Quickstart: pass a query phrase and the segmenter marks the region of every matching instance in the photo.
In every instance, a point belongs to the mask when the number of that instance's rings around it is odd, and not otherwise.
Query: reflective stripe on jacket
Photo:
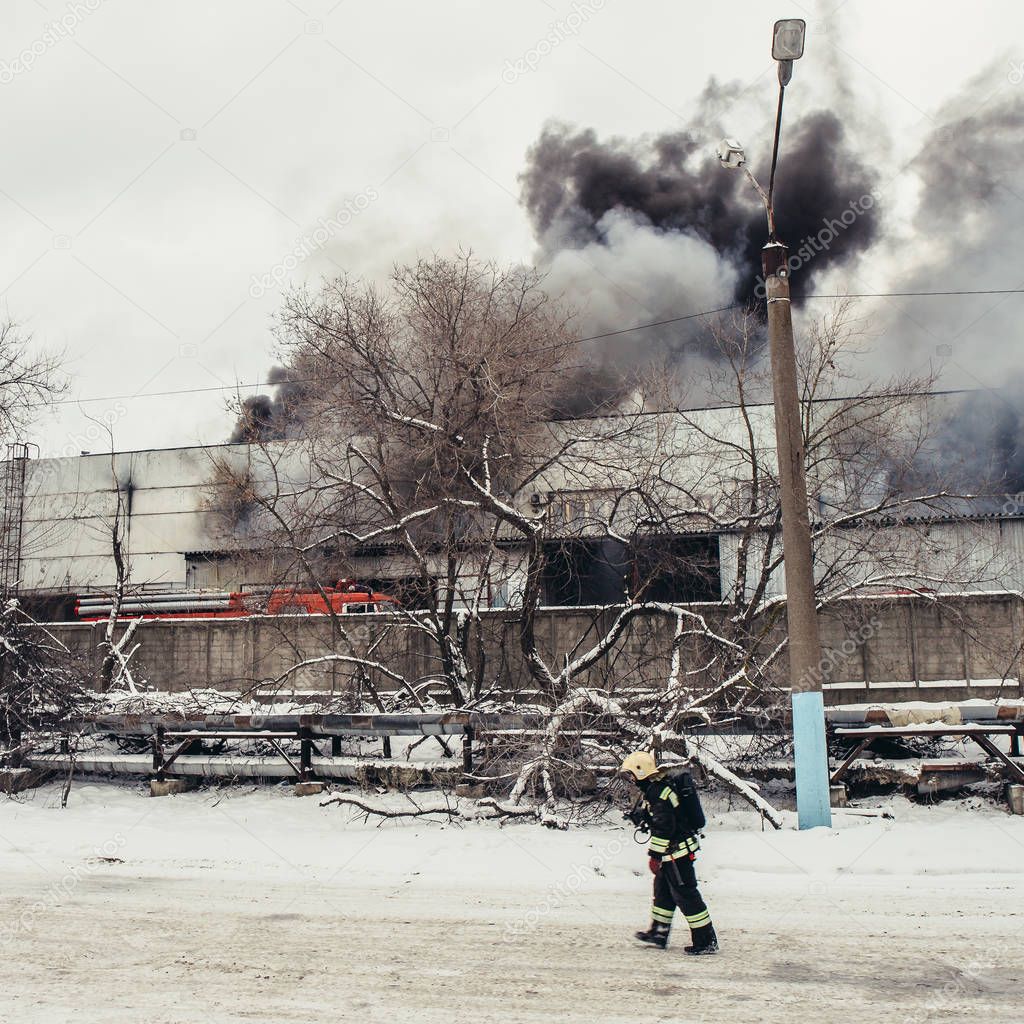
[[[689,828],[680,809],[680,800],[674,789],[662,780],[653,780],[643,788],[644,798],[650,813],[652,829],[647,856],[657,859],[673,860],[683,857],[693,857],[700,846],[698,839]]]

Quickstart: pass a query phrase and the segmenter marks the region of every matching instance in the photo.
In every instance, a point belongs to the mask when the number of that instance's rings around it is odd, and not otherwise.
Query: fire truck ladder
[[[3,506],[0,512],[0,598],[4,601],[17,595],[20,586],[26,469],[29,456],[29,445],[21,443],[7,444],[6,459],[0,466],[0,489],[2,493]]]

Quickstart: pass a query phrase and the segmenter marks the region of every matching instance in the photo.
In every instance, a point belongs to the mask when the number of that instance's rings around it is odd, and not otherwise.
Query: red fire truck
[[[352,614],[393,610],[399,606],[397,599],[347,580],[339,580],[336,585],[323,587],[322,592],[308,587],[280,587],[240,592],[212,591],[179,591],[125,595],[121,603],[118,618],[123,620],[140,618],[148,619],[234,618],[255,615],[298,615]],[[81,621],[103,621],[109,619],[114,600],[110,594],[80,595],[75,604],[76,614]]]

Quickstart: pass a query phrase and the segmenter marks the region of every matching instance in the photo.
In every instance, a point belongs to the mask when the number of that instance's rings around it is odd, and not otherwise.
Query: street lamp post
[[[791,306],[787,247],[776,237],[773,199],[785,86],[791,81],[793,61],[803,55],[805,24],[802,19],[787,19],[774,23],[773,56],[779,63],[779,95],[769,187],[766,194],[747,167],[742,147],[732,138],[722,141],[718,155],[724,166],[743,170],[764,202],[768,221],[768,240],[761,253],[766,300],[782,513],[783,549],[794,740],[798,816],[800,829],[831,825],[830,794],[821,675],[821,660],[805,467],[804,439],[801,424]]]

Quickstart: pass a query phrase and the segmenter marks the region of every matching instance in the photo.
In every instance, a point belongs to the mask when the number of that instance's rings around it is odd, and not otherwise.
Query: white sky
[[[515,5],[457,0],[176,0],[4,0],[0,12],[0,106],[6,144],[0,171],[0,286],[8,315],[29,327],[40,346],[66,351],[74,399],[41,423],[36,437],[46,455],[104,449],[85,413],[111,419],[120,449],[220,442],[231,429],[223,392],[97,402],[103,396],[222,386],[263,379],[273,360],[269,322],[281,292],[251,297],[250,282],[278,265],[295,243],[358,194],[379,194],[327,246],[287,275],[291,284],[341,270],[376,279],[395,262],[464,244],[500,261],[530,260],[535,246],[517,192],[525,152],[551,117],[627,138],[682,127],[709,75],[751,83],[751,93],[775,102],[769,30],[775,17],[804,16],[809,22],[808,48],[786,97],[789,118],[821,106],[838,77],[855,97],[865,125],[884,123],[894,167],[916,149],[937,111],[967,80],[998,61],[1005,65],[1006,88],[1024,89],[1013,69],[1024,62],[1024,5],[1008,0],[959,4],[899,0],[696,3],[662,0],[576,0],[590,12],[577,35],[567,35],[533,70],[512,80],[506,66],[532,50],[573,7],[564,0],[520,0]],[[770,144],[770,127],[738,112],[736,129],[749,149]],[[74,34],[45,42],[46,24],[66,16]],[[38,54],[26,70],[15,63],[33,43]]]

